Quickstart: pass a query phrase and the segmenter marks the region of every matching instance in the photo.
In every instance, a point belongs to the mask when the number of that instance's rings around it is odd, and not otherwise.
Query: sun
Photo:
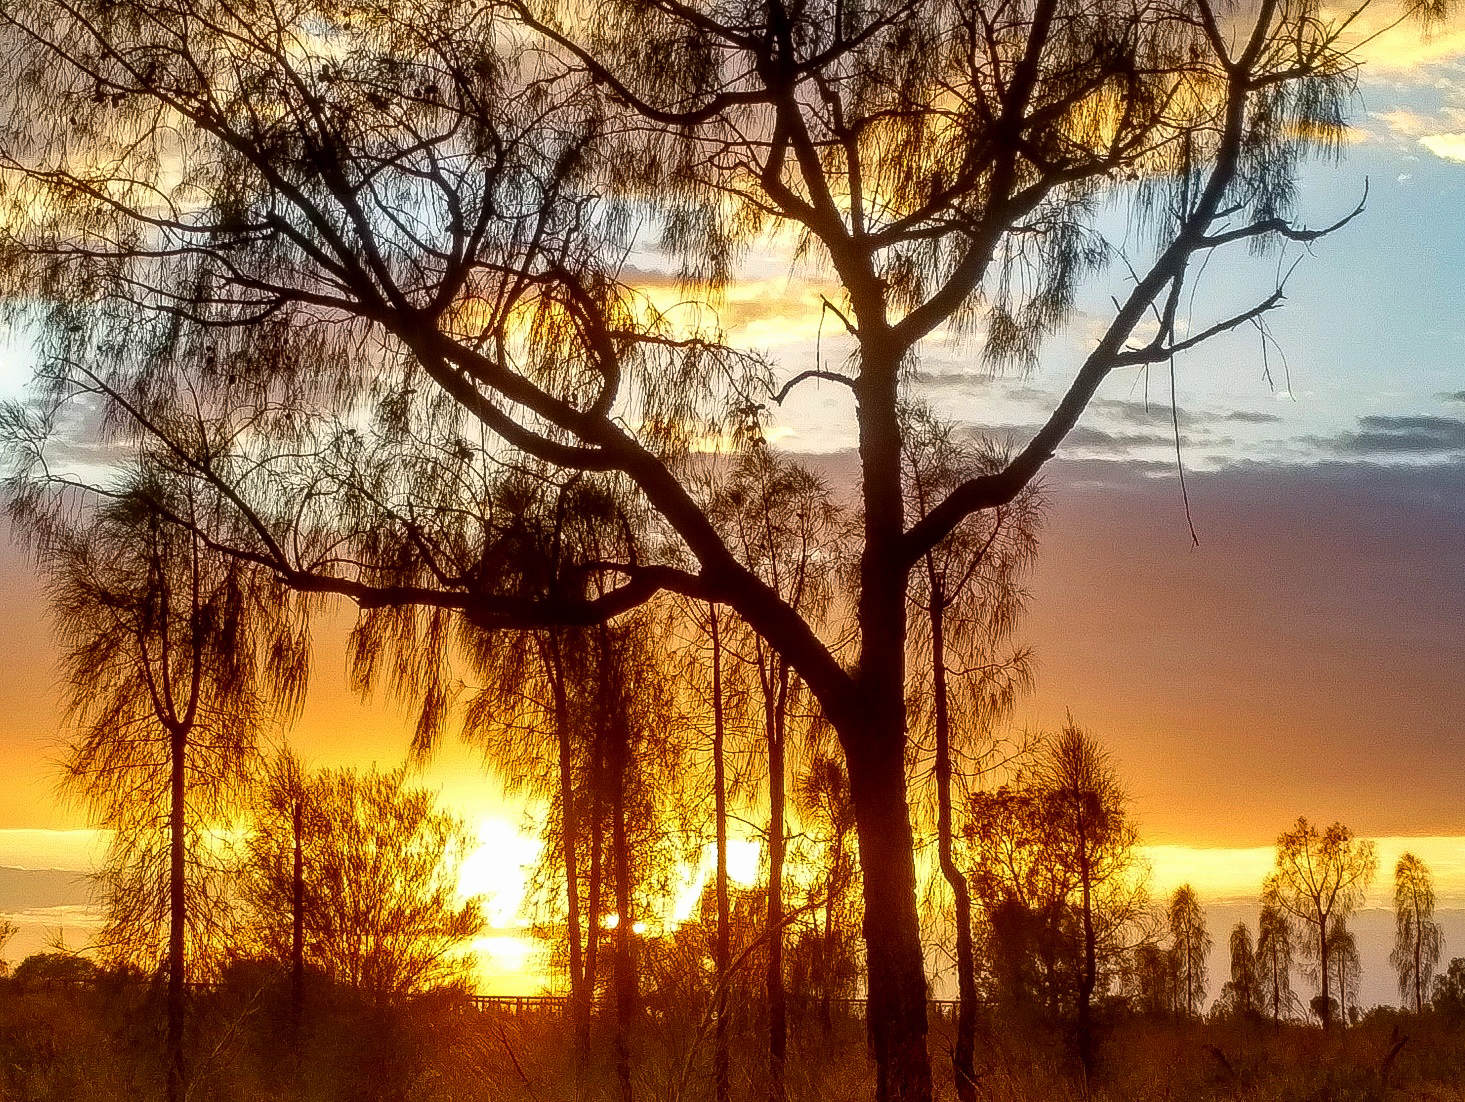
[[[483,817],[476,822],[475,832],[479,840],[477,847],[464,859],[459,869],[458,892],[462,898],[483,897],[483,913],[489,927],[500,930],[520,927],[528,924],[524,912],[530,873],[540,860],[543,844],[540,839],[524,834],[515,823],[500,817]]]

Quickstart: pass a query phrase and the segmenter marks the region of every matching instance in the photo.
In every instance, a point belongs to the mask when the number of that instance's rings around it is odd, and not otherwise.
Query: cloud
[[[1174,448],[1174,433],[1164,432],[1113,432],[1089,426],[1081,425],[1071,431],[1060,446],[1060,451],[1088,451],[1121,455],[1133,449],[1154,448]],[[1192,441],[1182,434],[1181,442],[1182,448],[1192,445]]]
[[[1456,162],[1465,163],[1465,133],[1442,133],[1425,135],[1419,139],[1421,145],[1440,158]]]
[[[1442,398],[1448,401],[1454,401],[1465,402],[1465,390],[1461,390],[1450,393],[1442,394]]]
[[[1278,423],[1282,422],[1284,418],[1275,414],[1256,411],[1236,410],[1224,415],[1221,420],[1231,422],[1256,425]]]
[[[1189,424],[1193,419],[1192,414],[1183,406],[1173,411],[1171,404],[1165,400],[1143,401],[1116,399],[1094,399],[1088,408],[1096,412],[1109,415],[1114,419],[1129,424],[1140,425],[1171,424],[1172,418],[1177,415],[1181,424]]]
[[[1321,447],[1325,452],[1344,457],[1380,459],[1418,459],[1432,457],[1447,457],[1465,454],[1465,419],[1434,416],[1392,416],[1372,415],[1359,418],[1359,429],[1329,438],[1309,437],[1307,441]]]

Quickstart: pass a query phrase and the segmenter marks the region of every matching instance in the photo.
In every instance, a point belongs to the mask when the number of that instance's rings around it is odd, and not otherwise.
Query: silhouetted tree
[[[120,960],[161,964],[167,980],[166,1087],[169,1102],[180,1102],[189,1089],[184,1056],[187,975],[210,967],[207,955],[225,933],[221,879],[230,857],[219,832],[237,815],[261,731],[292,711],[300,698],[306,663],[304,628],[275,579],[241,561],[213,553],[199,534],[161,522],[152,506],[153,485],[144,477],[99,503],[38,495],[17,497],[13,508],[32,538],[48,587],[63,653],[68,715],[77,733],[63,760],[64,789],[84,802],[93,824],[110,831],[112,840],[100,875],[105,923],[97,940],[105,953]]]
[[[1432,992],[1432,1008],[1452,1021],[1459,1022],[1465,1019],[1465,958],[1453,958],[1449,963],[1446,973],[1435,976]]]
[[[1038,474],[1111,372],[1165,363],[1217,335],[1261,320],[1284,299],[1279,283],[1233,311],[1206,318],[1192,290],[1203,258],[1321,236],[1294,221],[1294,169],[1308,151],[1338,142],[1354,62],[1316,0],[1230,12],[1198,5],[1038,3],[994,13],[972,4],[647,5],[631,0],[586,9],[528,0],[469,6],[432,1],[321,12],[255,0],[246,8],[156,0],[31,0],[4,10],[18,47],[6,52],[3,80],[17,95],[0,143],[5,205],[23,214],[5,254],[9,299],[37,325],[53,411],[103,397],[111,427],[175,456],[175,478],[209,485],[230,514],[209,536],[303,591],[339,593],[366,609],[426,606],[480,623],[526,627],[609,619],[661,588],[730,604],[808,683],[846,751],[863,871],[872,1040],[879,1098],[929,1098],[925,981],[905,776],[906,590],[911,569],[969,514],[1011,502]],[[678,328],[621,284],[636,210],[646,215],[710,304],[744,248],[782,232],[839,281],[829,303],[856,347],[845,372],[813,369],[853,391],[863,506],[852,661],[844,661],[720,539],[687,486],[682,458],[690,441],[740,426],[766,390],[697,323]],[[901,491],[899,403],[926,338],[981,322],[986,364],[1030,364],[1042,339],[1071,318],[1078,281],[1122,250],[1128,277],[1061,402],[1001,471],[971,477],[911,526]],[[524,599],[499,587],[473,508],[485,467],[527,455],[566,472],[604,472],[632,486],[671,532],[666,554],[582,564],[606,582],[584,598]],[[176,438],[170,413],[196,405],[214,431],[204,447]],[[69,421],[39,413],[11,435],[34,439]],[[1133,198],[1130,219],[1101,221],[1109,193]],[[194,523],[159,501],[170,523]]]
[[[1153,1016],[1173,1014],[1176,988],[1176,954],[1153,941],[1146,941],[1135,947],[1129,972],[1126,979],[1132,1004],[1141,1013]]]
[[[1148,939],[1146,874],[1136,852],[1137,832],[1127,813],[1128,800],[1107,756],[1090,734],[1071,722],[1042,746],[1030,772],[1019,777],[1019,784],[971,797],[967,835],[977,861],[973,879],[996,943],[994,967],[1002,974],[1001,986],[1023,990],[1031,984],[1050,1007],[1071,1013],[1080,1062],[1087,1077],[1095,1069],[1093,1003],[1129,962],[1137,945]]]
[[[1128,798],[1107,756],[1093,737],[1070,720],[1046,749],[1038,764],[1038,776],[1052,808],[1055,857],[1074,872],[1082,951],[1077,975],[1076,1025],[1079,1057],[1087,1079],[1092,1076],[1095,1063],[1092,1005],[1099,988],[1101,949],[1111,948],[1123,929],[1141,914],[1146,891],[1136,863],[1137,832],[1127,813]]]
[[[1206,929],[1204,914],[1192,888],[1187,884],[1177,888],[1171,899],[1167,915],[1172,950],[1174,954],[1176,987],[1175,1009],[1181,1016],[1196,1016],[1202,1012],[1208,987],[1208,958],[1213,942]]]
[[[466,943],[484,928],[480,899],[459,896],[458,867],[473,849],[474,839],[457,817],[437,809],[431,791],[406,785],[403,767],[390,772],[327,769],[309,776],[285,767],[270,772],[249,839],[242,894],[249,907],[252,930],[261,947],[276,959],[290,959],[299,922],[304,962],[333,981],[361,992],[375,1003],[388,1004],[434,988],[465,984],[475,964]],[[295,879],[297,842],[302,879]]]
[[[1291,987],[1291,973],[1294,958],[1293,931],[1287,915],[1276,901],[1264,893],[1259,921],[1256,954],[1259,991],[1258,1005],[1262,1012],[1270,1016],[1275,1024],[1291,1013],[1294,998]]]
[[[1406,1007],[1411,1007],[1417,1013],[1422,1012],[1426,1004],[1430,981],[1443,950],[1443,929],[1434,919],[1435,900],[1432,879],[1427,865],[1413,853],[1404,853],[1397,861],[1394,877],[1395,943],[1389,960],[1397,973],[1400,996]]]
[[[1373,842],[1355,839],[1350,829],[1337,822],[1321,832],[1304,817],[1300,817],[1292,829],[1278,836],[1275,871],[1267,877],[1263,895],[1305,927],[1304,956],[1315,964],[1320,984],[1323,1028],[1331,1028],[1331,976],[1329,944],[1332,935],[1361,902],[1378,865]]]
[[[1245,922],[1238,922],[1232,929],[1229,939],[1230,979],[1223,987],[1219,1000],[1221,1012],[1245,1018],[1256,1014],[1260,997],[1260,981],[1257,957],[1250,931]]]

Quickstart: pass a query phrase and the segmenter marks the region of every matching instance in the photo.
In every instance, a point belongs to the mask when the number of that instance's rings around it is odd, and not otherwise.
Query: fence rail
[[[517,1017],[547,1014],[568,1014],[570,1007],[569,997],[562,995],[472,995],[469,1002],[479,1012],[493,1012]],[[955,1020],[959,1003],[955,1000],[934,999],[928,1001],[928,1009],[933,1018]],[[851,1016],[863,1019],[867,1009],[867,1000],[862,998],[843,998],[833,1000],[834,1004],[844,1009]],[[598,999],[597,1007],[604,1002]]]

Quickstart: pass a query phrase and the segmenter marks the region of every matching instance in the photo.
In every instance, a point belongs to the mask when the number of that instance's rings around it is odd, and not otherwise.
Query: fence
[[[563,1015],[569,1012],[569,997],[562,995],[474,995],[469,998],[475,1010],[518,1017],[554,1014]],[[934,1019],[955,1020],[959,1003],[955,1000],[936,999],[928,1001],[928,1011]],[[867,1008],[867,1000],[846,998],[833,1000],[852,1017],[864,1019]]]

